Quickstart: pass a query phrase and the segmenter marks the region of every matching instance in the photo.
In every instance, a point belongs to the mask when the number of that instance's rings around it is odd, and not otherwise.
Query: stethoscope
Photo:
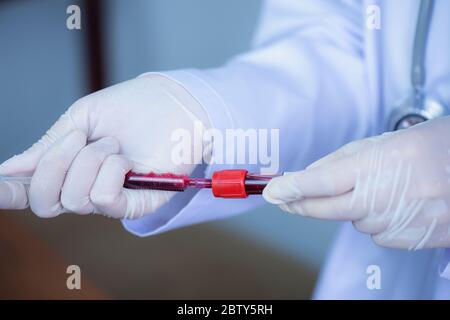
[[[389,118],[387,130],[390,131],[407,128],[419,123],[446,115],[448,113],[448,109],[446,105],[436,99],[429,96],[424,90],[425,78],[425,60],[426,46],[431,18],[434,4],[434,0],[421,0],[415,35],[413,50],[413,55],[411,73],[411,92],[410,96],[397,106],[392,112]]]

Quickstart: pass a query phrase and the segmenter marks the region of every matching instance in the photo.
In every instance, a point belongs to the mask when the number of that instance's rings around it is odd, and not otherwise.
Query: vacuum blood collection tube
[[[128,173],[125,180],[124,187],[132,189],[146,189],[155,190],[178,191],[183,191],[190,187],[197,188],[211,188],[214,196],[224,198],[245,198],[250,195],[255,195],[262,194],[263,190],[270,180],[277,175],[262,175],[250,174],[245,170],[222,170],[214,173],[211,179],[199,178],[189,178],[188,176],[171,174],[166,173],[160,174],[155,173],[143,174],[137,174],[132,172]]]
[[[141,174],[130,172],[125,176],[124,187],[130,189],[160,190],[181,192],[189,188],[208,188],[212,189],[212,193],[215,197],[228,198],[245,198],[251,195],[260,195],[265,187],[273,177],[280,175],[264,175],[250,174],[245,170],[223,170],[214,172],[211,179],[201,178],[191,178],[185,175],[178,175],[170,173],[155,173]],[[0,176],[0,181],[16,181],[25,184],[30,184],[32,177],[6,176]]]

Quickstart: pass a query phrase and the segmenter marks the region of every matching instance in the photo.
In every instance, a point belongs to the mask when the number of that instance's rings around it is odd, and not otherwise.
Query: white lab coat
[[[253,50],[237,57],[221,68],[209,70],[181,70],[164,73],[169,77],[181,84],[204,106],[215,128],[222,130],[229,128],[280,128],[280,169],[284,171],[298,170],[347,142],[383,132],[387,118],[394,104],[408,95],[410,84],[411,51],[420,0],[341,1],[331,0],[268,0],[265,4]],[[450,298],[450,271],[448,265],[450,254],[448,249],[428,250],[412,252],[382,248],[374,245],[369,237],[354,230],[351,224],[346,224],[338,235],[317,287],[315,298],[365,298],[369,299],[424,298]],[[214,199],[206,189],[197,193],[190,192],[176,195],[175,199],[155,213],[134,221],[124,221],[125,228],[138,235],[145,236],[204,221],[231,216],[254,207],[264,201],[259,197],[242,200]],[[427,52],[427,76],[426,89],[450,105],[450,0],[437,0],[431,26]],[[371,30],[366,27],[366,7],[376,4],[381,10],[381,30]],[[366,271],[371,264],[379,266],[381,273],[381,289],[369,289],[366,282],[369,276]],[[257,172],[258,165],[210,165],[206,170],[207,177],[215,170],[236,167],[244,167]]]

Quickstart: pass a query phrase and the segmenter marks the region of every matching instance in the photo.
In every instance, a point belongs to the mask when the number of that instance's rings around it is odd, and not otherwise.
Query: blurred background
[[[0,298],[49,298],[72,299],[82,298],[169,299],[242,299],[294,299],[309,298],[337,226],[333,222],[315,221],[282,213],[272,206],[266,206],[231,219],[190,227],[143,239],[128,234],[118,221],[98,216],[79,216],[66,214],[51,220],[37,218],[28,210],[17,212],[0,211]],[[0,0],[0,162],[20,152],[37,140],[56,119],[77,99],[91,92],[136,76],[143,72],[191,67],[204,68],[219,66],[234,55],[250,47],[263,1],[259,0],[102,0]],[[68,290],[66,286],[66,267],[73,264],[80,266],[82,274],[82,290]],[[67,7],[73,3],[81,8],[81,30],[66,29]]]

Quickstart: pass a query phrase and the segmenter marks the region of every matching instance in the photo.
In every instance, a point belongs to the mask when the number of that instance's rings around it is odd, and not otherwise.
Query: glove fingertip
[[[275,179],[274,179],[264,188],[262,196],[268,202],[272,204],[279,205],[285,203],[283,199],[282,185],[282,181],[281,183]]]
[[[24,154],[17,155],[10,158],[4,162],[0,166],[0,175],[11,175],[33,171],[36,164],[35,158],[32,154],[28,154],[22,153]]]
[[[0,184],[0,208],[5,209],[15,209],[19,210],[24,209],[28,207],[28,199],[26,189],[22,184],[15,182],[4,182]]]

